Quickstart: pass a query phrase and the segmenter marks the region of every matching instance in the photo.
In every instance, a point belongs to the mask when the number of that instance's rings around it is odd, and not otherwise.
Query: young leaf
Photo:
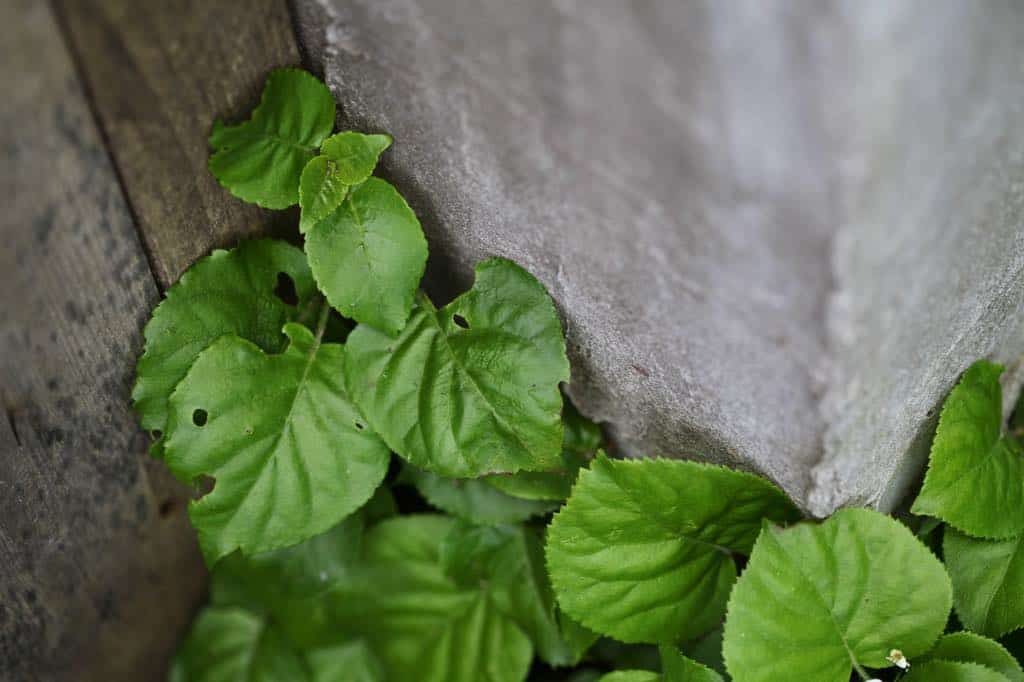
[[[712,628],[721,618],[737,570],[731,553],[749,553],[764,518],[783,523],[799,520],[799,512],[779,489],[760,477],[716,466],[666,459],[615,461],[601,455],[581,474],[566,506],[555,516],[548,531],[547,556],[549,570],[559,603],[566,613],[587,627],[625,642],[670,642],[695,637]]]
[[[286,342],[281,330],[286,321],[297,320],[317,290],[304,255],[299,249],[283,242],[268,240],[248,241],[229,251],[218,250],[198,261],[183,274],[179,281],[167,290],[165,299],[157,306],[144,330],[145,349],[138,362],[136,382],[132,394],[135,409],[140,415],[143,429],[166,433],[168,400],[173,389],[186,374],[198,354],[223,335],[233,334],[250,341],[269,353],[279,352]],[[297,297],[297,305],[286,303],[275,291],[283,275],[290,279]],[[162,441],[153,454],[161,454]]]
[[[492,473],[526,470],[555,470],[559,467],[562,436],[560,383],[570,378],[560,320],[543,286],[527,272],[510,261],[495,258],[477,265],[475,286],[439,311],[423,296],[397,339],[361,324],[348,336],[345,369],[346,383],[354,400],[391,449],[418,467],[455,478],[470,478]]]
[[[238,198],[270,209],[283,209],[298,202],[300,178],[304,167],[314,155],[316,149],[332,130],[335,116],[335,101],[326,86],[309,73],[295,69],[277,69],[269,75],[259,104],[253,111],[250,120],[234,126],[227,126],[218,120],[215,124],[209,141],[214,151],[209,160],[209,169],[222,185]]]
[[[819,525],[803,524],[785,530],[766,524],[730,597],[724,635],[724,656],[729,673],[736,682],[771,682],[784,679],[812,679],[822,682],[848,682],[853,668],[865,678],[862,669],[890,667],[887,657],[892,649],[900,649],[909,660],[929,650],[945,626],[951,603],[951,585],[941,563],[902,524],[879,513],[864,509],[843,509]]]
[[[913,663],[915,666],[926,661],[951,661],[965,663],[976,663],[985,666],[1002,674],[1011,682],[1024,682],[1024,671],[1008,650],[998,642],[970,632],[964,631],[945,635],[939,639],[933,649]]]
[[[715,671],[686,657],[673,645],[661,645],[659,649],[662,665],[662,682],[723,682],[722,677]]]
[[[391,136],[384,134],[364,134],[352,131],[346,131],[331,136],[324,141],[321,147],[321,153],[336,164],[336,172],[341,181],[352,186],[360,184],[369,178],[376,166],[380,156],[392,143]]]
[[[935,682],[941,680],[941,682],[1008,682],[1009,678],[995,670],[979,664],[947,661],[931,661],[912,668],[906,676],[901,678],[901,682]]]
[[[367,501],[385,476],[390,453],[350,403],[341,382],[344,346],[326,343],[299,324],[288,323],[283,330],[292,342],[283,354],[268,356],[255,345],[235,336],[222,337],[201,354],[171,396],[170,434],[165,458],[173,474],[189,484],[206,475],[217,479],[212,491],[190,505],[190,515],[206,559],[211,564],[237,548],[247,555],[288,547],[327,530]]]
[[[338,682],[342,680],[346,682],[386,682],[382,666],[364,641],[358,640],[332,646],[319,648],[307,653],[306,658],[312,673],[312,682]]]
[[[427,245],[418,219],[395,188],[380,178],[370,178],[351,191],[338,208],[316,223],[306,235],[306,250],[314,277],[331,304],[344,315],[394,336],[406,324],[427,259]]]
[[[561,623],[543,563],[542,541],[536,530],[519,526],[477,526],[459,521],[454,525],[441,545],[441,561],[446,573],[462,584],[472,585],[484,580],[488,583],[492,599],[498,608],[517,623],[531,639],[540,657],[551,666],[564,666],[576,664],[597,636],[570,622]]]
[[[415,680],[423,682],[519,682],[525,678],[532,656],[532,644],[520,627],[497,607],[493,599],[490,580],[461,585],[445,575],[439,553],[442,542],[451,529],[454,521],[443,517],[430,515],[414,515],[385,520],[369,530],[364,538],[365,584],[362,589],[354,589],[332,605],[340,630],[363,636],[385,669],[387,680]]]
[[[585,466],[593,457],[602,444],[602,435],[599,427],[580,415],[571,403],[564,401],[563,418],[564,430],[562,452],[562,466],[559,471],[547,472],[520,472],[512,474],[500,474],[484,477],[480,479],[505,493],[527,500],[541,500],[562,501],[568,497],[581,467]]]
[[[518,522],[553,511],[558,503],[522,499],[508,495],[478,479],[451,479],[407,465],[402,475],[409,480],[432,506],[462,519],[481,524],[498,524]]]
[[[978,633],[993,637],[999,637],[1024,626],[1024,536],[995,541],[972,538],[947,526],[944,538],[944,558],[953,584],[956,613],[964,625]]]
[[[1002,366],[979,360],[967,370],[944,404],[930,456],[929,466],[921,492],[912,506],[912,513],[936,517],[972,536],[996,539],[1008,538],[1024,532],[1024,463],[1021,446],[1015,438],[1002,436],[1002,392],[999,382]]]
[[[303,657],[274,626],[263,617],[240,608],[211,607],[203,610],[194,623],[177,656],[176,667],[183,678],[189,682],[276,682],[283,680],[298,682],[311,681],[310,671]]]
[[[336,164],[325,156],[321,155],[315,157],[308,162],[302,171],[299,188],[300,220],[300,232],[305,235],[322,220],[340,205],[348,193],[349,185],[343,182],[338,175]]]

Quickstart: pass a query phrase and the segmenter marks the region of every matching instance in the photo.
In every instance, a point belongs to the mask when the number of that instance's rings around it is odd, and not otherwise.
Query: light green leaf
[[[286,679],[292,682],[304,682],[311,679],[305,660],[273,625],[261,616],[239,608],[212,607],[204,609],[194,623],[177,656],[176,667],[189,682],[279,682]]]
[[[562,423],[559,384],[570,378],[560,320],[542,284],[511,261],[494,258],[478,264],[473,288],[439,311],[423,296],[403,332],[395,339],[362,324],[348,337],[345,370],[350,395],[391,449],[418,467],[455,478],[470,478],[492,473],[526,470],[557,470],[561,464]]]
[[[293,546],[247,557],[236,551],[219,561],[212,573],[212,599],[215,604],[255,607],[270,606],[284,600],[304,599],[324,594],[335,586],[352,578],[358,563],[364,526],[363,514],[357,513],[349,516],[331,529]]]
[[[673,645],[662,645],[659,649],[662,665],[662,678],[664,682],[723,682],[722,677],[715,671],[686,657]]]
[[[559,603],[568,615],[591,629],[626,642],[672,642],[698,636],[720,622],[737,570],[731,553],[748,553],[765,518],[784,523],[799,519],[799,512],[779,489],[757,476],[710,465],[667,459],[616,461],[600,456],[581,474],[566,506],[555,517],[549,528],[547,547],[548,567]]]
[[[729,673],[736,682],[774,682],[778,680],[812,679],[821,682],[848,682],[852,669],[891,667],[887,657],[892,649],[900,649],[909,660],[929,650],[945,626],[951,603],[951,585],[941,563],[902,524],[882,514],[864,509],[842,509],[820,525],[803,524],[784,530],[766,524],[758,539],[746,568],[731,594],[724,636],[724,656]]]
[[[544,566],[541,538],[537,530],[520,526],[478,526],[458,521],[441,543],[441,561],[446,573],[461,584],[474,585],[483,580],[487,581],[493,601],[500,610],[517,623],[533,642],[539,656],[552,666],[575,665],[597,637],[567,619],[560,619]]]
[[[560,470],[552,472],[529,472],[525,471],[512,474],[500,474],[484,477],[484,481],[507,494],[524,499],[561,501],[567,498],[576,479],[580,468],[586,465],[596,454],[602,443],[602,435],[599,427],[580,415],[573,405],[566,400],[563,409],[563,419],[564,431],[562,453],[562,466]]]
[[[281,209],[296,204],[299,198],[300,177],[305,166],[314,155],[316,149],[332,130],[335,116],[335,101],[326,86],[309,73],[296,69],[278,69],[269,74],[259,105],[253,110],[250,120],[228,127],[218,120],[215,124],[209,141],[214,151],[209,160],[209,169],[222,185],[238,198],[270,209]]]
[[[972,536],[997,539],[1012,537],[1024,531],[1024,463],[1020,444],[1013,438],[1002,436],[1002,392],[999,382],[1002,366],[979,360],[967,370],[944,404],[931,451],[929,465],[921,492],[912,506],[912,513],[936,517]]]
[[[992,637],[999,637],[1024,626],[1024,536],[998,541],[973,538],[947,527],[944,538],[944,558],[953,584],[956,613],[964,625],[977,632]]]
[[[950,661],[981,664],[1002,674],[1011,682],[1024,682],[1024,672],[1019,664],[1005,647],[995,641],[971,632],[964,631],[945,635],[939,639],[934,648],[917,661],[912,662],[915,666],[926,661]]]
[[[183,274],[179,281],[168,289],[164,300],[157,306],[144,330],[145,349],[138,362],[136,382],[132,394],[135,409],[139,413],[143,428],[154,432],[159,440],[153,454],[161,455],[167,420],[168,400],[173,389],[186,374],[197,356],[214,341],[225,334],[235,334],[252,342],[268,352],[280,352],[286,340],[280,331],[285,322],[299,318],[316,291],[304,254],[298,249],[283,242],[267,240],[248,241],[229,251],[218,250],[198,261]],[[299,305],[290,305],[275,293],[282,275],[291,279]]]
[[[478,479],[451,479],[407,465],[402,475],[410,481],[432,506],[460,518],[482,524],[514,523],[551,512],[558,507],[557,503],[522,499],[508,495]]]
[[[363,637],[384,666],[387,680],[416,680],[420,682],[519,682],[525,679],[532,657],[532,647],[526,633],[496,605],[491,581],[478,581],[471,585],[460,584],[445,574],[440,558],[441,543],[452,529],[453,521],[441,516],[413,515],[386,520],[371,528],[364,537],[365,585],[333,601],[333,610],[340,631]]]
[[[206,475],[217,479],[212,491],[190,505],[189,512],[206,559],[211,564],[237,548],[247,555],[288,547],[329,529],[368,500],[385,476],[389,461],[389,450],[365,423],[349,400],[341,383],[344,346],[322,342],[303,326],[290,323],[283,328],[292,344],[280,355],[267,355],[256,346],[235,336],[222,337],[200,355],[171,397],[170,434],[165,458],[173,474],[189,484]]]
[[[932,661],[914,667],[905,677],[901,678],[901,682],[1007,682],[1008,678],[997,671],[979,664],[944,661]]]
[[[307,653],[306,658],[312,673],[312,682],[386,682],[383,668],[365,642],[358,640],[334,646],[319,648]]]
[[[331,304],[344,315],[394,336],[406,324],[427,259],[427,244],[418,219],[395,188],[380,178],[372,177],[353,189],[339,207],[316,224],[306,235],[306,250],[314,277]]]
[[[336,165],[338,177],[348,185],[359,185],[372,175],[380,156],[392,143],[392,137],[386,134],[365,134],[353,131],[346,131],[331,136],[324,141],[321,147],[321,154],[333,161]]]
[[[313,158],[307,163],[302,172],[299,185],[300,223],[299,229],[302,234],[306,234],[340,205],[348,193],[349,185],[342,181],[339,176],[336,163],[321,154]]]
[[[648,671],[632,670],[624,670],[608,673],[599,678],[598,682],[661,682],[662,678],[660,674]]]

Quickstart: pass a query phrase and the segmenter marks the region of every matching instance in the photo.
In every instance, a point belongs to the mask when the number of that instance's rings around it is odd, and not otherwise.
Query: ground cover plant
[[[561,393],[571,376],[560,319],[542,283],[512,261],[494,257],[478,264],[472,287],[442,306],[419,289],[429,250],[417,217],[396,189],[373,172],[393,141],[385,133],[335,132],[335,102],[327,88],[307,72],[285,68],[270,74],[259,105],[242,124],[214,126],[209,170],[237,198],[277,210],[299,204],[302,247],[269,239],[247,242],[199,260],[170,288],[148,323],[133,396],[143,426],[154,435],[151,453],[197,493],[188,510],[211,574],[211,596],[179,650],[171,674],[174,681],[345,680],[646,682],[907,680],[1022,681],[1020,628],[1024,627],[1024,473],[1020,440],[1024,414],[1004,426],[999,366],[982,360],[968,368],[943,405],[922,489],[908,514],[896,519],[868,509],[845,509],[824,520],[807,520],[779,488],[754,475],[719,466],[659,458],[624,460],[606,456],[601,429],[580,415]]]

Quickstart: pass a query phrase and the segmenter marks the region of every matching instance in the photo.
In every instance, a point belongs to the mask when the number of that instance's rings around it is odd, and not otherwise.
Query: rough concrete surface
[[[694,456],[753,469],[773,478],[799,500],[805,500],[810,468],[819,456],[821,437],[814,378],[824,351],[823,311],[830,283],[828,251],[836,215],[830,184],[831,140],[817,108],[822,101],[826,60],[819,50],[833,19],[813,2],[768,6],[755,2],[559,2],[348,0],[297,3],[301,37],[339,100],[344,126],[392,133],[396,143],[383,160],[383,171],[404,192],[423,221],[432,248],[428,276],[435,294],[451,295],[444,282],[468,285],[472,263],[491,254],[513,258],[545,282],[564,315],[573,369],[571,395],[587,415],[608,422],[624,452]]]
[[[548,285],[566,321],[573,371],[571,394],[585,413],[609,424],[622,451],[702,458],[752,469],[774,479],[804,507],[822,515],[846,503],[892,507],[920,471],[940,401],[963,369],[980,355],[1009,361],[1024,351],[1022,204],[1024,17],[1009,2],[863,3],[564,0],[545,2],[390,0],[297,0],[295,7],[302,42],[340,101],[343,125],[391,132],[397,140],[383,170],[409,195],[431,238],[430,282],[446,295],[445,281],[466,285],[472,263],[492,253],[515,258]]]

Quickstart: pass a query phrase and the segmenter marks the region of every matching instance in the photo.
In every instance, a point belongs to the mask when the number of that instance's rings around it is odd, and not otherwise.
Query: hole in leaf
[[[358,430],[362,430],[365,428],[363,424],[359,422],[355,422],[355,426]]]
[[[169,498],[161,502],[158,508],[158,512],[160,517],[165,519],[172,515],[176,510],[177,505],[173,498]]]
[[[155,440],[159,440],[162,436],[162,431],[158,429],[150,431],[152,439]]]
[[[454,323],[461,328],[466,329],[470,328],[468,321],[462,316],[458,314],[454,314],[452,319]]]
[[[208,419],[208,415],[207,411],[200,408],[195,410],[192,415],[192,419],[194,424],[199,427],[205,426]]]
[[[298,304],[298,296],[294,281],[287,273],[279,272],[277,278],[277,285],[273,293],[284,303],[290,306],[294,306]]]

